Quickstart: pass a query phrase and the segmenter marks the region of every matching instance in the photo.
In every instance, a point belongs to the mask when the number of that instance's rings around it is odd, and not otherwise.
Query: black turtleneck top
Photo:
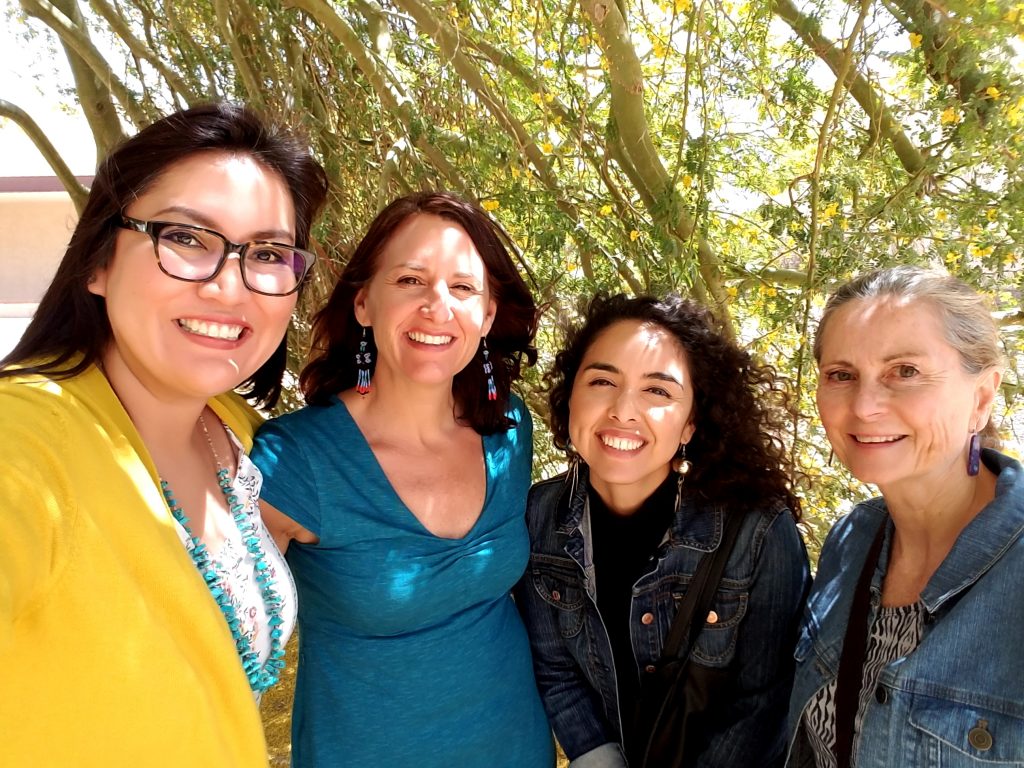
[[[630,515],[618,515],[611,511],[592,487],[588,489],[597,603],[598,609],[609,635],[615,667],[620,711],[624,727],[631,722],[639,693],[640,673],[633,653],[630,634],[630,614],[633,586],[639,578],[654,569],[656,552],[674,518],[678,476],[671,471],[665,481]]]

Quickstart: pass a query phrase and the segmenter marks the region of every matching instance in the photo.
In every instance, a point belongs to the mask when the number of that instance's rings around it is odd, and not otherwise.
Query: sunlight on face
[[[682,443],[688,442],[693,433],[692,412],[694,394],[685,353],[676,338],[660,326],[633,320],[624,320],[611,325],[597,336],[585,353],[570,396],[569,434],[573,445],[589,466],[592,485],[614,509],[612,497],[623,500],[619,505],[631,506],[628,502],[642,502],[668,476],[671,462]]]
[[[992,370],[976,375],[965,372],[959,353],[947,340],[937,310],[928,303],[887,298],[851,301],[835,311],[825,327],[819,370],[817,401],[822,422],[836,454],[858,479],[884,488],[908,481],[930,482],[949,473],[961,474],[970,434],[984,427],[998,381],[998,373]]]

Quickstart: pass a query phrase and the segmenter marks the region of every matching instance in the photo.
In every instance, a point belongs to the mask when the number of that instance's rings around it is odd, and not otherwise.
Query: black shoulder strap
[[[704,555],[698,565],[686,594],[676,614],[663,648],[662,659],[681,658],[688,656],[693,643],[704,625],[709,608],[745,517],[744,511],[725,513],[725,523],[722,539],[717,549]],[[694,617],[701,617],[701,621],[693,622]]]
[[[882,523],[872,543],[858,580],[852,603],[841,655],[837,680],[835,711],[836,738],[834,750],[838,768],[850,768],[852,761],[852,749],[856,719],[863,681],[864,667],[869,631],[867,620],[870,609],[870,585],[877,566],[887,526],[887,518],[883,518]]]

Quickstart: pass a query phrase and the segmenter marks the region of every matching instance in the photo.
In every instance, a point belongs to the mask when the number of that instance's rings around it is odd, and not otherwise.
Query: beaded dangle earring
[[[978,475],[980,471],[980,462],[981,440],[980,436],[977,432],[973,432],[970,438],[967,465],[967,474],[972,477]]]
[[[492,401],[497,400],[497,396],[496,387],[493,375],[493,366],[489,359],[489,352],[486,340],[486,335],[482,339],[483,365],[483,370],[487,378],[487,400]]]
[[[361,396],[366,394],[371,390],[370,381],[370,368],[372,361],[372,353],[367,350],[367,331],[365,325],[362,330],[362,336],[359,347],[359,351],[355,355],[355,361],[357,368],[357,379],[356,390]]]
[[[686,444],[682,442],[676,455],[671,462],[672,469],[678,474],[677,481],[676,507],[677,511],[681,502],[683,486],[685,481],[686,476],[692,468],[692,462],[686,459]]]

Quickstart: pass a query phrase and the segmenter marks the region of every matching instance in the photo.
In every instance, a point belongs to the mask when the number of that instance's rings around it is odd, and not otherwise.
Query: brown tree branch
[[[870,119],[878,128],[879,134],[891,142],[896,154],[907,173],[917,175],[926,168],[926,156],[911,141],[884,102],[861,73],[857,73],[850,78],[848,90]],[[819,21],[800,12],[791,0],[774,0],[774,13],[790,26],[804,44],[826,63],[837,77],[841,76],[844,58],[842,50],[821,33]]]
[[[0,99],[0,116],[11,119],[30,139],[42,155],[67,191],[79,215],[84,208],[89,192],[77,179],[44,132],[29,114],[13,103]]]
[[[138,126],[148,125],[151,119],[132,93],[116,75],[89,38],[86,25],[74,0],[58,0],[54,3],[44,0],[21,0],[21,4],[26,13],[42,21],[58,35],[65,48],[75,79],[80,100],[96,139],[98,156],[102,157],[124,137],[111,97],[117,100],[131,121]]]

